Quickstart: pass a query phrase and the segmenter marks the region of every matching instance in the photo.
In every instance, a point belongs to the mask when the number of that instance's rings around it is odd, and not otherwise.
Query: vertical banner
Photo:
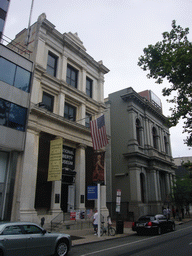
[[[94,161],[93,159],[94,164],[93,177],[93,182],[102,183],[103,185],[104,181],[104,168],[105,156],[105,152],[100,152],[98,153],[94,153],[94,159],[93,157]]]
[[[63,144],[63,140],[61,137],[60,139],[52,140],[50,143],[50,149],[49,162],[48,177],[48,181],[52,181],[61,180],[62,170],[62,156]]]

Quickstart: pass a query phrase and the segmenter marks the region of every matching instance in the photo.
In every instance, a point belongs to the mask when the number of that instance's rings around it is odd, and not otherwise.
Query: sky
[[[151,90],[161,99],[163,107],[163,113],[166,117],[172,113],[168,110],[171,106],[162,95],[162,89],[169,86],[168,82],[164,81],[163,85],[157,85],[153,79],[148,79],[145,72],[137,65],[138,59],[143,53],[143,49],[149,45],[162,40],[162,33],[171,30],[171,22],[176,19],[176,24],[184,28],[189,27],[190,31],[187,39],[192,42],[192,20],[191,16],[192,10],[192,0],[59,0],[55,1],[51,0],[34,0],[32,15],[31,20],[31,24],[37,21],[39,15],[45,13],[47,18],[55,27],[60,33],[77,32],[87,51],[96,61],[102,60],[104,65],[111,71],[105,77],[105,83],[104,96],[107,97],[111,93],[126,88],[131,87],[137,92],[147,90]],[[10,4],[6,21],[4,32],[5,35],[12,39],[23,29],[28,27],[31,4],[32,0],[10,0]],[[186,146],[183,141],[187,135],[182,133],[182,120],[177,126],[170,129],[172,153],[173,157],[179,157],[192,156],[192,149]]]

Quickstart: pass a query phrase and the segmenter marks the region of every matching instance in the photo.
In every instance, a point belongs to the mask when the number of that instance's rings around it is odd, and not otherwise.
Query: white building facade
[[[42,13],[39,17],[37,22],[30,27],[30,38],[27,43],[28,51],[30,54],[30,58],[34,63],[34,71],[32,84],[30,113],[28,121],[26,142],[22,162],[18,168],[19,173],[14,192],[14,208],[12,212],[12,220],[26,220],[39,222],[43,214],[45,221],[49,222],[61,212],[68,212],[78,210],[83,211],[96,207],[96,200],[87,200],[87,186],[92,185],[93,157],[93,150],[89,124],[90,120],[96,119],[103,111],[106,107],[104,103],[104,75],[110,71],[103,65],[102,61],[96,62],[87,52],[82,42],[77,35],[70,32],[62,34],[56,30],[54,25],[46,19],[46,15]],[[62,179],[55,181],[47,181],[49,162],[49,158],[50,142],[61,137],[63,141],[63,158]],[[101,188],[102,199],[101,202],[101,211],[104,215],[107,214],[106,201],[106,187],[104,184]],[[23,45],[26,43],[26,38],[29,31],[23,30],[16,37],[14,42]]]

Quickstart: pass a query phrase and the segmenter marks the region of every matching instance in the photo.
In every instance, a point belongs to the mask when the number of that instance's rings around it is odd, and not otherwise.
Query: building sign
[[[102,184],[104,184],[104,169],[105,153],[103,152],[99,152],[101,153],[94,153],[94,163],[93,178],[93,182],[97,182],[98,184],[98,182]]]
[[[68,168],[72,170],[76,169],[75,168],[75,149],[70,147],[68,147],[64,145],[63,146],[62,161],[62,168]]]
[[[87,189],[87,200],[93,200],[97,199],[97,186],[88,186]]]
[[[62,170],[62,156],[63,140],[61,137],[60,139],[52,140],[50,143],[50,151],[49,162],[48,177],[48,181],[52,181],[61,180]]]

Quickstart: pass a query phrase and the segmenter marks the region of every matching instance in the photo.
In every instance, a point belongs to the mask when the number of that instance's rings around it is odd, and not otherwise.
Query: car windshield
[[[143,216],[145,217],[140,217],[138,221],[143,223],[151,221],[154,221],[155,219],[156,218],[152,216],[148,217],[150,216]]]

